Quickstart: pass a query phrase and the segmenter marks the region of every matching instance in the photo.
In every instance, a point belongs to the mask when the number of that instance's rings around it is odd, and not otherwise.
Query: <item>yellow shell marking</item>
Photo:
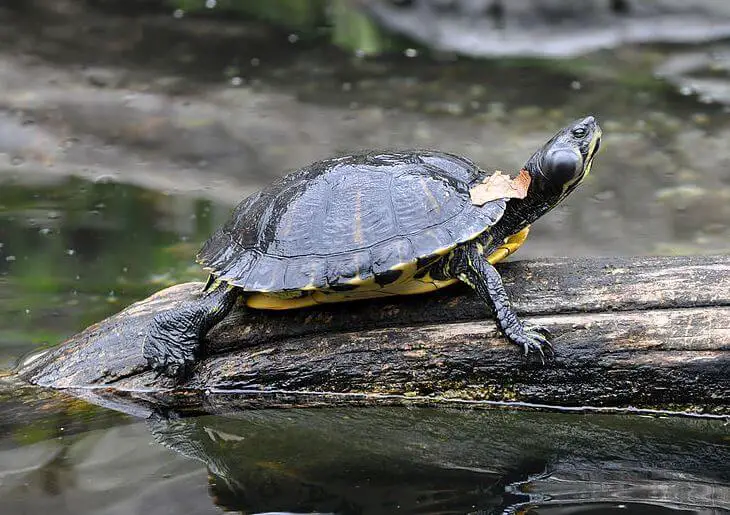
[[[459,279],[439,280],[431,278],[429,274],[414,280],[417,271],[415,262],[398,264],[393,270],[402,270],[401,276],[396,282],[383,286],[378,285],[372,277],[366,280],[359,278],[353,280],[349,283],[358,287],[349,291],[315,290],[297,292],[275,293],[256,292],[244,298],[247,306],[257,309],[280,310],[301,308],[319,304],[339,302],[354,300],[378,298],[386,296],[419,294],[433,291],[456,283]],[[488,257],[488,261],[493,264],[501,261],[516,251],[526,240],[529,230],[529,226],[510,237]],[[437,255],[445,255],[454,247],[446,247],[438,250]]]
[[[504,244],[499,247],[488,257],[488,261],[492,264],[498,263],[513,253],[523,245],[529,233],[530,226],[528,226],[517,233],[507,238]]]

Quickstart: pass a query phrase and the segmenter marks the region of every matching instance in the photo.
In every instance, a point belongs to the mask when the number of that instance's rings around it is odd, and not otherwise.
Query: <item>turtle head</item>
[[[530,194],[534,194],[540,197],[552,207],[558,203],[576,187],[588,174],[591,168],[593,159],[600,147],[602,132],[598,124],[593,116],[589,116],[572,123],[559,131],[540,149],[529,159],[524,168],[531,174]]]
[[[527,161],[523,168],[530,174],[531,180],[527,195],[524,199],[509,199],[505,213],[499,223],[499,230],[493,229],[493,233],[507,236],[515,234],[560,203],[589,173],[595,155],[599,150],[602,132],[594,117],[589,116],[572,123],[559,131]]]

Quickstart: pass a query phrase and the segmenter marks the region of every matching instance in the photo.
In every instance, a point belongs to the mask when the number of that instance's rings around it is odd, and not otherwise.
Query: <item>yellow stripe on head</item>
[[[598,126],[595,131],[589,147],[588,155],[583,176],[581,180],[588,176],[591,170],[593,159],[597,151],[597,146],[602,137],[602,130]]]

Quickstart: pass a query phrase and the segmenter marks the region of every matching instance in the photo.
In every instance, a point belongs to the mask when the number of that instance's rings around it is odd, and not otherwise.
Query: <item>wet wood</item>
[[[509,263],[499,266],[517,309],[529,323],[543,324],[553,330],[556,358],[546,366],[525,359],[499,336],[483,305],[466,288],[455,287],[436,294],[340,304],[287,312],[236,310],[208,336],[208,354],[184,386],[188,391],[228,392],[244,390],[252,393],[250,406],[286,405],[479,403],[485,401],[511,401],[566,406],[598,406],[678,409],[720,413],[730,413],[730,256],[569,259]],[[168,288],[93,326],[20,369],[20,376],[32,383],[58,388],[112,387],[117,391],[146,391],[152,398],[170,400],[171,379],[157,378],[146,368],[141,351],[145,326],[154,314],[195,297],[201,284],[191,283]],[[194,404],[202,404],[201,396],[186,396]]]

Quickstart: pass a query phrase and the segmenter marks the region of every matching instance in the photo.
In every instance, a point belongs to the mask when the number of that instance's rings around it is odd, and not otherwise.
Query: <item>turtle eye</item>
[[[545,156],[543,163],[543,169],[546,176],[556,184],[564,184],[572,180],[575,176],[581,164],[581,158],[574,152],[567,150],[557,150]]]
[[[582,139],[587,134],[587,130],[583,127],[577,127],[572,130],[572,134],[575,138]]]

